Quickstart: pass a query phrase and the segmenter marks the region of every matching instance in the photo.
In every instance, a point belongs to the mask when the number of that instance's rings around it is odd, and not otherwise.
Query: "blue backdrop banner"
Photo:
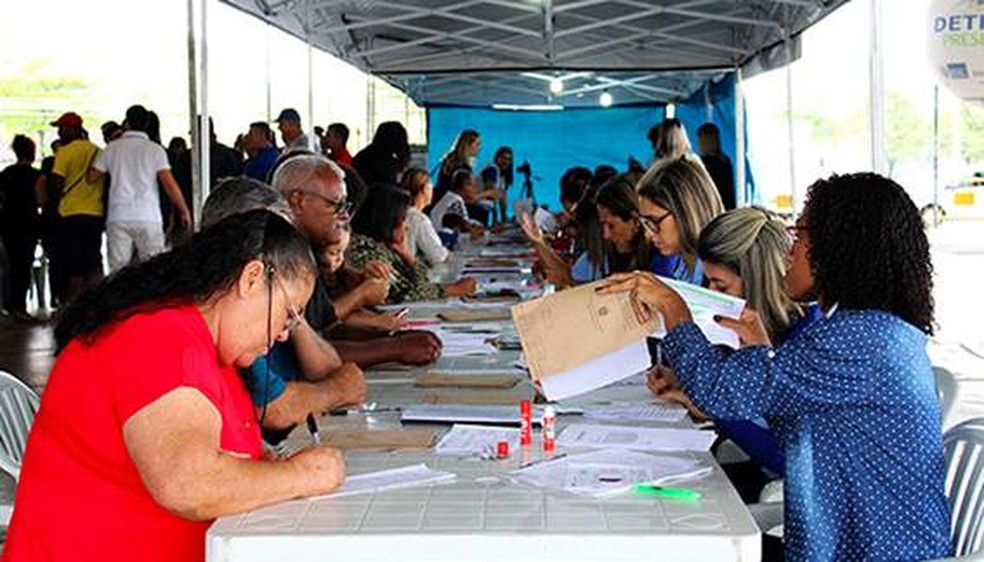
[[[477,108],[433,106],[428,108],[428,164],[434,178],[442,158],[462,130],[473,129],[480,133],[482,147],[476,162],[476,173],[490,163],[500,145],[513,148],[516,167],[525,161],[530,164],[534,178],[533,191],[537,203],[559,211],[559,180],[565,170],[574,166],[584,166],[592,169],[603,164],[614,166],[620,173],[627,170],[630,155],[646,166],[652,162],[652,148],[647,138],[648,129],[664,119],[664,107],[655,104],[647,105],[591,109],[566,109],[558,111],[520,111]],[[523,177],[518,173],[509,192],[510,202],[521,197]]]

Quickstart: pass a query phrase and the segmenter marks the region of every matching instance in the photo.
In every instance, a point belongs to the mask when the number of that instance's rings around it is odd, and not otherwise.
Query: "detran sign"
[[[930,61],[940,81],[955,94],[963,99],[984,101],[984,0],[931,0],[928,17],[929,49]]]

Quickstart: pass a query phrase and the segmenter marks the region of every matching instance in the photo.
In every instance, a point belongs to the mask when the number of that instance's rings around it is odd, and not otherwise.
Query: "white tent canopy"
[[[421,105],[561,104],[565,106],[595,106],[600,92],[610,91],[616,104],[681,100],[717,73],[743,68],[747,74],[781,65],[798,52],[798,34],[847,0],[469,0],[450,2],[437,0],[222,0],[399,87]]]

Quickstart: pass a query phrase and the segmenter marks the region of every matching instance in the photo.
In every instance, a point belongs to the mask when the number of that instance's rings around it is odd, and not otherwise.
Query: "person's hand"
[[[647,373],[647,386],[655,396],[659,396],[667,391],[678,387],[678,381],[673,370],[664,366],[654,366]]]
[[[328,375],[325,384],[330,385],[331,390],[330,394],[335,398],[327,409],[333,409],[360,404],[364,401],[367,391],[367,386],[363,372],[355,363],[346,363]]]
[[[769,335],[759,314],[746,306],[737,320],[729,318],[717,316],[714,318],[715,322],[722,326],[735,332],[738,336],[742,347],[761,346],[772,346]]]
[[[669,402],[680,404],[686,409],[694,421],[701,422],[712,420],[694,404],[686,393],[681,388],[673,388],[665,391],[658,397]]]
[[[470,234],[473,240],[484,236],[486,229],[484,226],[474,224],[470,224],[469,227]]]
[[[405,307],[404,309],[391,311],[384,313],[379,316],[381,323],[380,327],[387,331],[395,331],[400,329],[405,324],[406,320],[405,319],[408,311]]]
[[[393,273],[393,268],[390,264],[379,261],[369,261],[363,268],[363,273],[365,277],[379,279],[389,279]]]
[[[189,209],[185,206],[177,209],[180,220],[183,225],[189,233],[193,231],[193,220]]]
[[[656,314],[662,315],[666,331],[668,331],[680,324],[692,320],[691,313],[680,295],[668,286],[656,278],[652,273],[636,271],[629,273],[621,273],[615,274],[606,279],[596,290],[601,294],[610,294],[620,292],[629,292],[633,309],[640,323],[646,323]]]
[[[358,287],[360,298],[361,306],[375,306],[384,303],[388,297],[390,287],[388,279],[383,279],[373,277],[364,279]]]
[[[298,497],[305,497],[330,493],[341,485],[345,476],[345,465],[343,456],[338,449],[322,446],[314,446],[302,450],[294,455],[287,461],[294,470],[298,487]]]
[[[454,283],[449,284],[445,286],[445,295],[453,297],[474,295],[473,294],[477,291],[478,283],[475,278],[465,277]]]
[[[442,342],[433,333],[425,331],[404,331],[394,337],[398,352],[397,361],[413,365],[424,365],[436,361],[440,356],[442,349]]]
[[[544,239],[543,232],[533,218],[531,214],[523,210],[518,217],[518,221],[521,229],[526,238],[533,244],[544,244]]]

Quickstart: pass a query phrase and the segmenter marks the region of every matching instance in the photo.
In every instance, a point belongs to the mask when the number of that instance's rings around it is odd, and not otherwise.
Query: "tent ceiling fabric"
[[[794,37],[848,0],[451,0],[222,0],[392,83],[423,105],[560,104],[566,106],[597,106],[599,93],[609,91],[617,104],[662,102],[683,99],[711,76],[750,63],[760,55],[781,46],[787,33]],[[550,80],[556,78],[563,82],[563,90],[551,94]]]

